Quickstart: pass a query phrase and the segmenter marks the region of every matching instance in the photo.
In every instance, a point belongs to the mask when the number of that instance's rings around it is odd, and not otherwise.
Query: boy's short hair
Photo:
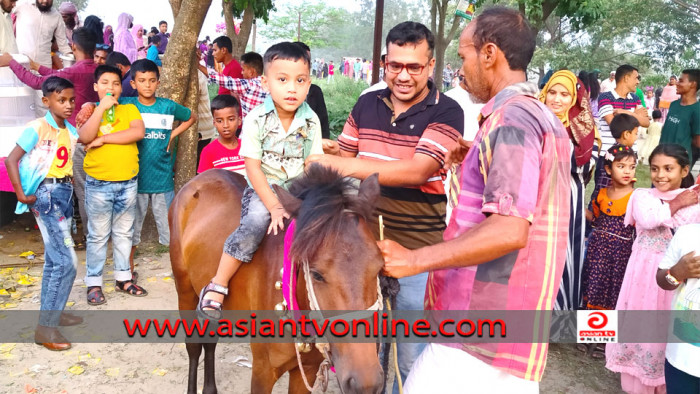
[[[96,83],[104,73],[111,73],[115,74],[120,77],[119,78],[121,81],[122,75],[120,69],[114,66],[107,65],[105,64],[106,65],[101,65],[96,68],[94,74],[94,79]]]
[[[306,62],[308,68],[310,69],[311,61],[309,53],[300,46],[291,42],[281,42],[272,46],[265,52],[264,59],[264,67],[266,70],[270,63],[276,60],[286,60],[297,61],[301,59]]]
[[[151,37],[150,36],[151,43],[154,44],[158,45],[161,41],[161,40],[160,36],[156,35],[155,35]]]
[[[159,23],[159,26],[163,24],[164,24],[168,25],[167,21],[163,20],[162,19]]]
[[[655,119],[660,119],[662,118],[662,114],[660,110],[653,110],[652,114],[652,118]]]
[[[131,74],[135,80],[136,73],[141,72],[143,73],[148,72],[153,72],[156,74],[156,78],[159,79],[159,70],[157,65],[152,61],[148,59],[141,59],[134,62],[131,66]]]
[[[224,36],[217,37],[213,42],[213,44],[217,44],[218,48],[222,49],[226,48],[229,53],[232,53],[233,49],[233,45],[231,39],[228,37],[224,35]]]
[[[614,116],[614,117],[610,124],[610,128],[612,136],[616,139],[618,139],[622,137],[623,132],[632,130],[635,128],[640,126],[639,122],[634,116],[630,114],[621,113]]]
[[[220,110],[226,108],[235,108],[238,113],[240,110],[240,104],[237,98],[231,95],[227,94],[218,95],[211,100],[211,109],[212,115],[215,110]]]
[[[131,66],[131,63],[127,57],[127,56],[120,52],[110,52],[106,59],[106,63],[105,64],[116,67],[118,65],[127,66]]]
[[[298,45],[304,49],[304,50],[309,52],[311,51],[309,46],[305,43],[300,41],[297,41],[293,43],[297,45]]]
[[[84,53],[90,57],[94,55],[96,43],[96,39],[93,32],[85,28],[81,27],[74,30],[72,37],[74,45],[81,49]]]
[[[49,97],[53,92],[60,93],[65,89],[74,88],[73,83],[66,79],[56,76],[51,76],[44,81],[42,85],[42,92],[44,97]]]
[[[248,66],[254,68],[258,75],[262,75],[263,71],[263,59],[261,55],[255,52],[249,52],[241,55],[241,62]]]

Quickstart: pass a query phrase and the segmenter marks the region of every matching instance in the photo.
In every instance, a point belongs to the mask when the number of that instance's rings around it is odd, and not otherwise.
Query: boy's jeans
[[[138,193],[136,200],[136,210],[132,243],[133,246],[140,244],[142,227],[147,213],[149,202],[150,201],[158,232],[159,238],[159,244],[168,246],[170,238],[168,219],[168,210],[174,198],[174,191],[170,191],[163,193],[155,193],[151,194],[145,193]]]
[[[126,281],[131,280],[131,274],[129,261],[136,204],[137,186],[136,178],[125,181],[104,181],[98,180],[88,175],[86,179],[86,208],[88,217],[87,270],[85,281],[86,286],[103,286],[103,280],[102,275],[107,253],[107,244],[111,234],[113,249],[114,271],[114,279],[118,281]]]
[[[48,327],[58,327],[61,313],[64,309],[67,301],[76,275],[77,257],[74,251],[71,230],[73,211],[72,199],[73,187],[70,183],[40,185],[35,194],[37,200],[31,207],[42,235],[45,248],[45,259],[40,299],[41,299],[39,324]]]
[[[242,262],[246,263],[250,262],[263,239],[271,222],[271,218],[270,213],[260,199],[254,189],[249,186],[243,192],[241,207],[241,217],[239,226],[226,240],[224,246],[224,253]]]

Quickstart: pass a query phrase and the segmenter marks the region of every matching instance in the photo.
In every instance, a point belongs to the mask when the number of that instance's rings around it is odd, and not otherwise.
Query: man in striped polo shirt
[[[425,25],[413,22],[404,22],[391,29],[386,38],[385,80],[388,88],[361,96],[352,111],[338,140],[339,156],[329,155],[311,156],[308,161],[317,161],[341,171],[344,175],[362,179],[378,172],[381,186],[381,195],[371,228],[378,237],[377,215],[383,215],[386,237],[411,250],[441,242],[445,227],[446,199],[443,183],[446,174],[443,168],[446,153],[457,145],[457,141],[463,132],[463,111],[456,101],[442,94],[429,78],[433,73],[435,62],[433,55],[434,35]],[[423,273],[399,279],[401,289],[392,308],[400,310],[422,310],[428,273]],[[416,343],[398,343],[398,358],[401,377],[405,380],[415,359],[426,345]],[[337,150],[338,145],[326,139],[324,151]],[[395,383],[393,392],[399,392]]]
[[[647,109],[642,106],[641,100],[635,93],[641,78],[636,68],[630,65],[625,64],[618,67],[615,73],[616,86],[613,90],[606,92],[600,94],[598,100],[600,123],[600,133],[602,144],[600,152],[604,153],[617,142],[611,133],[610,125],[615,115],[622,112],[631,114],[637,118],[641,127],[649,127],[650,121]],[[608,186],[611,179],[604,170],[604,154],[599,156],[595,171],[595,186],[591,201],[594,201],[597,197],[599,190]],[[589,209],[593,208],[589,203]]]

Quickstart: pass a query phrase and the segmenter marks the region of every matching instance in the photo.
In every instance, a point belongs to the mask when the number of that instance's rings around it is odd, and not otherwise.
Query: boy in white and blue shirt
[[[32,210],[42,235],[45,248],[45,259],[41,290],[41,300],[39,324],[35,332],[35,342],[51,350],[65,350],[72,346],[56,328],[60,325],[73,325],[82,322],[81,318],[63,313],[76,275],[77,259],[71,234],[71,227],[73,212],[72,159],[74,148],[79,137],[75,127],[67,121],[75,107],[74,85],[69,81],[53,75],[42,84],[43,104],[49,108],[45,117],[30,122],[17,141],[16,145],[5,161],[9,177],[19,201],[15,213],[20,214]]]

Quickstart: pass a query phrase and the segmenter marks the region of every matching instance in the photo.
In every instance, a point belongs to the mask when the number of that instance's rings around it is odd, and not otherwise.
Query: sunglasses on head
[[[96,44],[96,49],[99,50],[108,50],[110,49],[110,45],[106,44]]]

